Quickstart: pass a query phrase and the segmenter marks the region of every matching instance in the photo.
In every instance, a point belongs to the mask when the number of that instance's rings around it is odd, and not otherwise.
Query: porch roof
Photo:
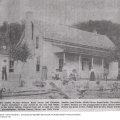
[[[79,48],[67,46],[57,45],[59,47],[63,49],[63,51],[58,51],[55,53],[72,53],[80,55],[84,54],[82,55],[88,55],[92,56],[90,55],[94,56],[103,57],[104,58],[109,57],[113,54],[109,51],[105,51],[95,50],[90,49],[92,50],[84,48]]]

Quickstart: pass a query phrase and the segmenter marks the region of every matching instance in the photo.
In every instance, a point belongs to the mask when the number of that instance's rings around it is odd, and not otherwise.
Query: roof
[[[98,34],[85,31],[84,31],[74,28],[68,26],[60,25],[51,24],[44,22],[40,22],[42,21],[38,22],[37,23],[36,25],[40,24],[39,25],[39,30],[41,34],[42,34],[44,38],[52,39],[57,41],[73,43],[74,44],[87,46],[92,47],[98,48],[111,50],[115,50],[116,46],[115,45],[107,36]]]

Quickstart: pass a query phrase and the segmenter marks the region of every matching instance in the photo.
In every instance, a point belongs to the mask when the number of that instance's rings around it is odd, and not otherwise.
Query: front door
[[[81,78],[89,78],[90,65],[90,61],[89,58],[82,58],[82,69]]]

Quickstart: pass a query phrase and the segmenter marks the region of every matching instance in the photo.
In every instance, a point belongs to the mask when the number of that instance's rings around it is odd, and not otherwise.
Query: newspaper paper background
[[[3,111],[23,111],[70,111],[82,111],[86,110],[90,111],[103,110],[119,110],[120,106],[120,69],[120,21],[119,12],[120,0],[47,0],[0,0],[0,110]]]

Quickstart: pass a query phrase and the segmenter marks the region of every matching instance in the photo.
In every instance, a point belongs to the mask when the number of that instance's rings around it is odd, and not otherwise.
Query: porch
[[[117,79],[118,73],[118,62],[116,61],[109,61],[113,52],[113,51],[105,49],[94,48],[92,47],[77,45],[71,44],[73,45],[66,45],[54,43],[53,46],[57,46],[57,47],[62,49],[62,51],[57,51],[53,53],[57,56],[57,57],[59,61],[59,71],[61,71],[66,70],[67,72],[68,77],[69,75],[73,69],[77,69],[76,70],[80,79],[89,79],[90,77],[90,72],[91,68],[93,68],[95,72],[95,75],[96,79],[104,80],[105,79],[104,76],[107,69],[108,74],[107,75],[108,79]]]
[[[90,55],[81,54],[71,53],[66,52],[62,52],[60,53],[56,53],[56,55],[59,59],[59,68],[58,68],[61,73],[64,70],[68,71],[67,72],[67,76],[69,76],[74,69],[76,70],[79,78],[82,79],[89,79],[90,75],[90,71],[92,67],[93,67],[93,68],[95,72],[96,79],[102,79],[104,78],[103,74],[104,74],[105,59],[101,57],[98,57]]]

